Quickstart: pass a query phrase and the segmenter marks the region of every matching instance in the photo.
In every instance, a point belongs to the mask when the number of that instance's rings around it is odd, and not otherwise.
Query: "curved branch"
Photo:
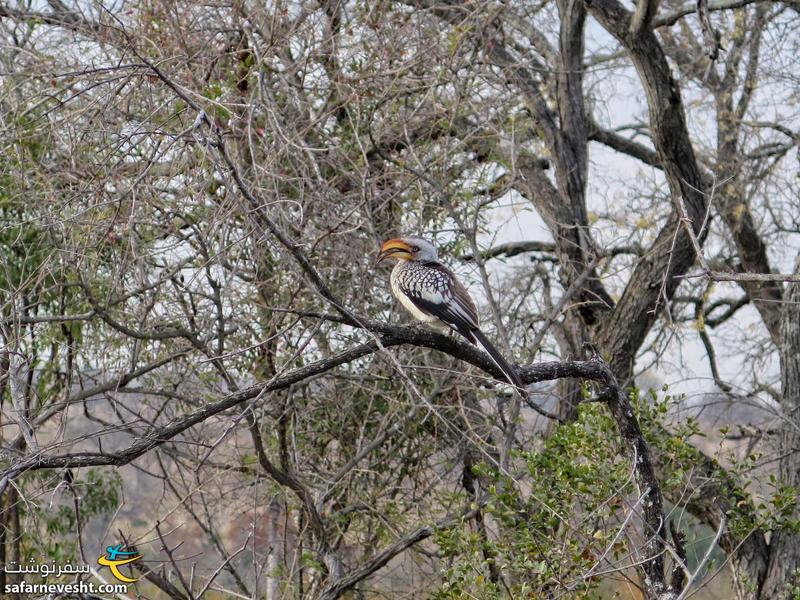
[[[432,536],[436,531],[447,528],[460,522],[473,518],[478,512],[484,503],[480,502],[478,507],[466,511],[462,513],[444,518],[433,525],[421,527],[404,536],[394,543],[378,552],[371,558],[352,570],[346,575],[328,584],[320,593],[319,600],[335,600],[362,581],[384,566],[393,558],[417,543]]]
[[[480,253],[483,260],[486,260],[503,256],[511,258],[518,255],[532,252],[555,253],[557,249],[555,243],[535,240],[530,240],[526,241],[510,242],[496,245]],[[634,243],[635,244],[616,246],[601,250],[597,255],[601,257],[611,257],[626,254],[642,255],[645,252],[641,245]],[[468,253],[461,256],[460,259],[466,262],[474,261],[475,257],[473,253]]]
[[[637,36],[649,26],[654,18],[659,6],[658,0],[641,0],[636,4],[636,8],[631,20],[630,27],[630,35]]]
[[[655,18],[652,23],[653,28],[667,27],[672,25],[685,16],[692,14],[698,11],[698,6],[697,2],[690,2],[682,7],[674,11]],[[762,2],[765,0],[722,0],[715,2],[709,2],[707,8],[708,12],[713,12],[740,8],[755,3]]]
[[[407,344],[439,350],[491,373],[499,379],[502,375],[490,357],[468,343],[431,331],[408,327],[391,325],[378,321],[360,319],[357,323],[336,315],[319,315],[327,319],[365,328],[382,336],[272,379],[265,383],[252,386],[233,393],[190,414],[178,418],[161,427],[153,427],[129,447],[117,452],[83,452],[52,456],[41,453],[18,461],[14,466],[5,470],[0,481],[0,494],[10,480],[29,470],[127,464],[199,423],[226,410],[269,392],[285,388],[387,347]],[[643,509],[648,555],[655,558],[645,562],[643,567],[647,576],[656,584],[663,581],[663,559],[657,560],[664,553],[664,532],[663,500],[650,457],[650,452],[628,399],[608,366],[597,357],[587,361],[544,362],[517,369],[525,384],[563,378],[581,378],[596,381],[602,386],[601,399],[606,401],[616,422],[628,456],[634,463],[635,481],[640,493],[648,497]],[[384,565],[396,554],[433,533],[433,528],[423,527],[343,577],[334,571],[327,598],[335,598]],[[276,480],[294,490],[306,504],[313,503],[305,496],[306,488],[293,478],[277,472],[263,454],[261,463]]]

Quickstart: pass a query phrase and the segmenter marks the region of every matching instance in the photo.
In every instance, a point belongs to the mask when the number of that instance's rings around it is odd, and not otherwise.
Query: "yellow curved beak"
[[[381,247],[376,263],[377,264],[388,258],[393,258],[405,260],[409,260],[413,258],[409,245],[404,242],[400,239],[395,238],[386,241]]]

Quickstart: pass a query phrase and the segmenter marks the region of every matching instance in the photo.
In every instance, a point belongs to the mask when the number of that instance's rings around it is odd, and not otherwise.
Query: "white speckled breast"
[[[409,287],[421,285],[421,280],[425,278],[419,269],[429,270],[412,261],[399,261],[392,270],[390,280],[393,294],[410,313],[418,320],[428,323],[432,323],[438,321],[437,317],[424,312],[417,307],[400,288],[400,282],[402,281],[404,286]]]

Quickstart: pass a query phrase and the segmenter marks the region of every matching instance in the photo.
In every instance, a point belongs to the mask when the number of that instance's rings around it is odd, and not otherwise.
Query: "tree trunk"
[[[787,288],[781,328],[781,358],[783,409],[783,424],[777,453],[781,458],[779,464],[780,480],[782,484],[790,486],[796,489],[800,488],[800,460],[796,451],[800,444],[800,283],[790,283]],[[774,531],[770,547],[770,558],[766,577],[758,597],[764,600],[778,600],[791,598],[791,589],[798,584],[800,572],[800,534],[786,529]],[[800,256],[799,254],[795,266],[795,273],[800,273]],[[800,518],[800,507],[795,506],[794,519]]]

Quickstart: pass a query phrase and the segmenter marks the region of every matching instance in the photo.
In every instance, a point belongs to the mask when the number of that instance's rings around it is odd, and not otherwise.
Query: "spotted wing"
[[[404,275],[398,282],[401,290],[421,311],[434,316],[463,335],[475,344],[475,338],[472,331],[480,327],[476,307],[468,292],[458,281],[450,270],[435,261],[416,265],[406,270]]]

